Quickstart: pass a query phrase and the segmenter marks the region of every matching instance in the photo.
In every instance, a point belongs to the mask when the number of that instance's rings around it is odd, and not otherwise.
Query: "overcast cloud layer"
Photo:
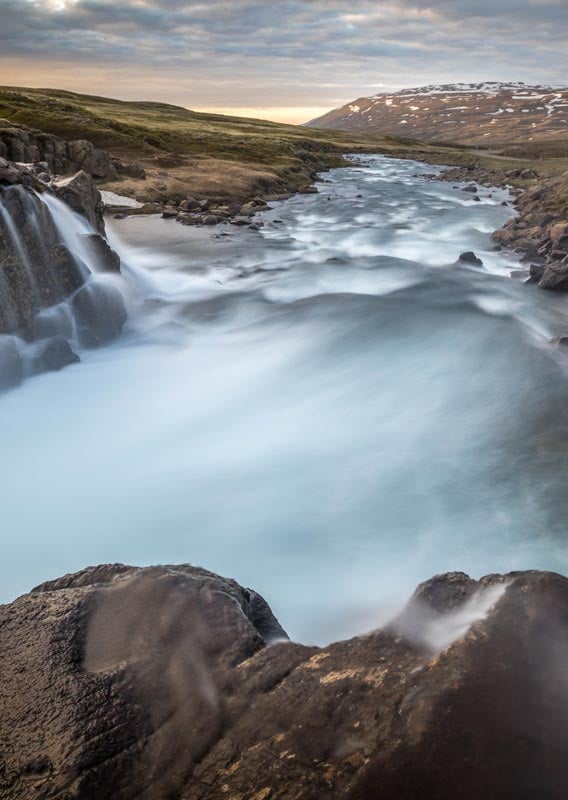
[[[190,107],[227,109],[301,121],[359,96],[378,92],[383,87],[419,86],[429,83],[488,80],[516,80],[556,84],[568,82],[568,0],[331,0],[232,0],[195,3],[184,0],[0,0],[0,84],[58,87],[131,99],[157,99]]]

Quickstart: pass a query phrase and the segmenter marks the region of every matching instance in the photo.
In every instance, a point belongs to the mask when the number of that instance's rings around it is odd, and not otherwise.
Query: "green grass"
[[[149,174],[146,182],[127,178],[110,187],[148,200],[163,200],[192,194],[227,199],[244,199],[259,193],[265,195],[294,191],[310,183],[317,172],[346,164],[342,154],[364,152],[418,157],[434,164],[460,165],[475,162],[488,169],[501,170],[530,167],[545,176],[558,176],[568,170],[568,141],[549,143],[502,146],[496,150],[423,142],[390,136],[375,136],[294,126],[267,121],[193,112],[185,108],[157,102],[131,102],[58,90],[0,87],[0,124],[20,125],[68,139],[85,139],[127,161],[142,163]]]

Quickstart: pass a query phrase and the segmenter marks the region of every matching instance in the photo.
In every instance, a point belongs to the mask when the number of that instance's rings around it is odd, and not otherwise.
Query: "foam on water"
[[[263,231],[198,230],[156,218],[113,220],[110,238],[121,253],[130,287],[128,330],[115,345],[85,354],[82,365],[61,373],[43,375],[0,397],[0,478],[4,540],[3,600],[37,582],[92,563],[118,560],[131,563],[190,562],[231,576],[263,593],[292,637],[319,643],[366,630],[385,621],[421,580],[441,571],[459,569],[474,574],[528,567],[566,570],[565,520],[568,507],[563,477],[568,455],[567,385],[563,359],[547,342],[548,336],[568,334],[568,323],[561,299],[534,291],[505,276],[515,260],[494,251],[486,231],[502,225],[511,211],[497,204],[464,204],[461,190],[419,177],[427,169],[411,162],[366,157],[364,166],[330,172],[318,195],[295,197],[265,214]],[[474,248],[486,267],[455,266],[459,253]]]

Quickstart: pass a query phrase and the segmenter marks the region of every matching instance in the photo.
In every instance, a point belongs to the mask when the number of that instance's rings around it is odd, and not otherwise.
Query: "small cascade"
[[[92,228],[89,222],[56,197],[46,192],[42,194],[18,185],[0,189],[0,390],[19,384],[23,378],[48,370],[56,370],[80,360],[80,352],[107,343],[119,334],[126,320],[126,313],[121,292],[116,284],[120,282],[120,259],[103,236]]]

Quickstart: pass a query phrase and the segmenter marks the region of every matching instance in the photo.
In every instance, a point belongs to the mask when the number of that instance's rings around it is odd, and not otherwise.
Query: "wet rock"
[[[105,283],[90,281],[72,298],[72,307],[77,322],[79,333],[83,346],[88,347],[97,346],[110,341],[119,335],[127,319],[127,315],[122,296],[114,286]]]
[[[209,215],[204,216],[202,220],[203,224],[211,226],[212,225],[216,225],[218,224],[223,220],[217,216],[212,214],[207,214]]]
[[[104,205],[100,194],[91,176],[84,171],[80,171],[72,176],[54,181],[52,185],[56,196],[68,205],[77,213],[85,217],[94,229],[104,235]]]
[[[546,269],[546,264],[531,264],[529,268],[529,275],[531,282],[538,283],[542,278]]]
[[[543,289],[561,291],[568,291],[568,265],[560,265],[558,266],[547,266],[544,271],[538,283],[539,288]]]
[[[58,371],[69,365],[80,362],[80,358],[72,349],[67,340],[62,336],[56,336],[56,337],[48,339],[38,355],[34,358],[34,372]]]
[[[462,189],[463,192],[473,193],[477,193],[478,189],[476,185],[472,184],[467,186]]]
[[[5,390],[17,386],[21,383],[23,376],[23,369],[17,346],[13,337],[7,336],[0,336],[0,390]]]
[[[60,295],[62,298],[71,294],[80,287],[84,285],[90,274],[90,271],[86,264],[77,256],[72,253],[66,245],[58,244],[52,248],[50,258],[50,269],[54,277],[61,290]]]
[[[475,253],[471,251],[461,253],[458,260],[458,263],[479,266],[483,266],[483,262]]]
[[[109,272],[120,272],[121,263],[119,255],[110,246],[107,240],[99,234],[85,234],[83,239],[94,258],[96,263],[101,270]]]
[[[178,209],[173,206],[166,206],[162,211],[162,218],[167,219],[173,218],[177,217],[178,213]]]

